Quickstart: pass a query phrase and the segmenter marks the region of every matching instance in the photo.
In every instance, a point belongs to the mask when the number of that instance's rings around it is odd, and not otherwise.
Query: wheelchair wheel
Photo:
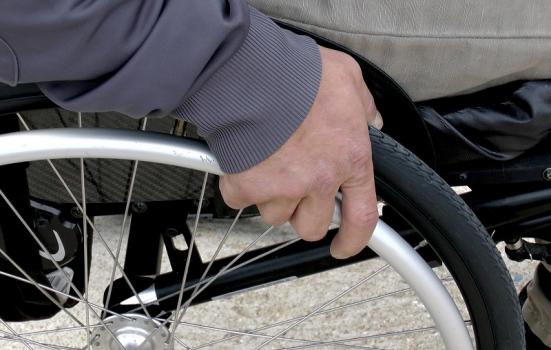
[[[0,136],[0,179],[15,180],[5,174],[23,170],[29,180],[16,185],[26,187],[26,196],[20,196],[11,183],[0,185],[0,238],[0,274],[3,286],[12,286],[0,304],[0,348],[13,349],[124,349],[343,349],[523,349],[524,341],[518,301],[507,271],[487,233],[461,199],[428,167],[392,139],[373,129],[371,134],[382,222],[372,243],[359,256],[343,261],[331,259],[328,246],[335,231],[331,230],[326,238],[316,243],[301,242],[287,225],[279,228],[265,227],[252,210],[235,212],[220,208],[215,174],[220,173],[215,160],[204,144],[176,136],[178,127],[163,131],[168,135],[138,131],[77,128],[89,125],[95,116],[71,116],[64,124],[74,128],[33,130],[32,113],[19,114],[19,131]]]

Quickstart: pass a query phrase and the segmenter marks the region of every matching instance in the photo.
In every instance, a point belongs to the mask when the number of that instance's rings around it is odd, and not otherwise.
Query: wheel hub
[[[123,345],[125,350],[133,350],[137,349],[148,350],[161,350],[168,349],[168,343],[169,332],[167,328],[163,326],[158,322],[140,314],[126,314],[127,319],[119,316],[110,316],[104,320],[105,326],[99,327],[95,329],[92,335],[92,348],[98,350],[122,350],[121,346],[113,338],[106,327],[114,334],[118,341]]]

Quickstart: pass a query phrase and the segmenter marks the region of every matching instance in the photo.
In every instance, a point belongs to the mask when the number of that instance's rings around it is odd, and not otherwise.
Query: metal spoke
[[[228,238],[241,215],[244,209],[245,208],[241,208],[238,212],[235,217],[218,246],[210,261],[195,287],[191,294],[190,298],[194,298],[199,287],[201,282],[205,279],[212,266],[212,265],[218,256]],[[179,321],[183,318],[190,304],[186,304],[183,309],[180,316],[176,320],[176,324],[174,325],[173,336],[171,336],[177,340],[180,340],[175,335],[178,324],[179,326]],[[197,226],[197,217],[194,229],[195,230]],[[181,288],[185,288],[184,283]]]
[[[13,204],[7,197],[1,189],[0,191],[0,195],[13,212],[24,227],[38,245],[42,251],[44,251],[58,271],[60,271],[70,286],[81,300],[83,300],[87,308],[91,308],[90,307],[80,291],[74,284],[69,276],[68,276],[66,271],[62,269],[58,262],[55,260],[49,251],[44,245],[18,211]],[[116,342],[124,349],[124,347],[117,338],[111,331],[107,326],[106,328],[107,332],[111,335]],[[92,309],[92,311],[102,325],[104,324],[100,316]],[[1,253],[2,251],[5,257],[7,254],[0,249]],[[14,262],[11,258],[9,259]]]
[[[48,293],[29,275],[0,247],[0,254],[10,263],[32,284],[45,296],[55,305],[61,310],[63,311],[72,319],[78,324],[82,326],[83,324],[71,313],[59,303],[59,301],[54,298]]]
[[[273,225],[266,230],[258,237],[251,243],[238,255],[223,268],[214,276],[207,282],[196,292],[195,297],[207,288],[218,278],[225,273],[226,273],[229,268],[237,261],[259,241],[274,229]],[[194,299],[190,297],[186,302],[184,306],[185,307],[189,306]]]
[[[280,321],[272,324],[266,325],[250,330],[241,331],[227,330],[227,333],[238,333],[241,335],[234,335],[225,337],[196,346],[191,350],[196,350],[212,346],[220,343],[225,342],[240,336],[248,334],[254,335],[259,334],[258,332],[266,330],[297,321],[305,317],[306,315],[300,316],[285,320]],[[369,298],[353,302],[337,306],[332,308],[321,310],[314,315],[312,317],[326,314],[343,309],[384,299],[385,298],[412,291],[412,288],[406,288],[397,290],[379,295]],[[441,281],[447,281],[450,279],[446,278]]]
[[[249,333],[245,331],[241,331],[231,330],[216,327],[197,324],[186,322],[181,322],[182,325],[191,327],[196,328],[209,330],[213,331],[224,332],[232,334],[236,337],[246,336],[260,338],[270,338],[273,336],[269,335],[260,333]],[[281,337],[278,339],[286,341],[306,343],[316,345],[335,345],[341,347],[358,349],[377,350],[381,350],[378,349],[356,345],[344,344],[339,340],[335,341],[320,341],[305,339],[297,338]]]
[[[84,158],[80,158],[80,169],[81,191],[81,201],[83,210],[82,215],[83,215],[82,219],[84,246],[84,300],[86,304],[85,310],[86,326],[87,344],[91,344],[91,335],[89,330],[90,322],[89,308],[88,304],[89,290],[89,272],[88,249],[88,234],[87,229],[88,227],[86,219],[87,215],[86,187],[84,172]],[[82,113],[78,111],[78,124],[79,128],[83,128],[82,117]]]
[[[21,339],[27,349],[32,350],[34,350],[33,349],[25,339],[21,337],[21,335],[16,332],[9,324],[4,321],[5,320],[0,319],[0,322],[10,331],[13,336]],[[6,334],[8,333],[6,332],[2,332]]]
[[[229,333],[239,333],[240,335],[234,335],[209,342],[193,348],[193,350],[201,349],[207,347],[217,344],[221,342],[225,342],[241,335],[256,335],[259,332],[273,328],[299,320],[306,315],[303,315],[264,326],[251,330],[242,331],[226,330]],[[411,287],[398,290],[373,297],[353,302],[322,310],[313,316],[321,316],[336,311],[384,299],[385,298],[412,291]]]
[[[196,233],[201,212],[209,173],[205,172],[201,189],[198,206],[194,223],[193,229],[191,233],[191,241],[188,247],[188,251],[182,279],[182,283],[180,289],[178,293],[178,299],[174,317],[175,320],[179,320],[179,311],[182,305],[182,301],[185,288],[186,281],[192,254],[194,248]],[[172,349],[174,348],[174,343],[175,339],[174,334],[176,330],[178,325],[177,323],[173,323],[173,329],[170,335],[169,342],[169,348]],[[143,343],[145,343],[153,336],[164,326],[169,322],[169,318],[168,318],[162,322],[160,327],[158,328],[147,337]],[[188,349],[191,347],[183,345]]]
[[[202,287],[198,291],[196,295],[200,293],[209,286],[219,277],[223,274],[238,260],[257,243],[264,237],[273,230],[274,226],[271,226],[246,247],[242,251],[239,255],[238,255],[223,268],[219,270],[217,274],[211,278],[210,278],[208,282],[204,283]],[[194,299],[189,298],[183,306],[184,307],[189,306]],[[160,328],[151,333],[146,340],[154,335]],[[169,319],[167,319],[161,324],[164,325],[169,322]],[[159,299],[157,302],[161,301]],[[193,286],[188,287],[192,288]]]
[[[197,282],[185,288],[184,291],[188,291],[198,285],[203,285],[207,283],[212,282],[216,279],[247,265],[266,256],[278,251],[302,239],[297,238],[290,241],[285,242],[273,248],[268,251],[235,266],[231,267],[239,257],[243,255],[243,253],[238,257],[228,264],[229,268],[222,272],[218,272],[215,276],[204,279],[202,282]],[[178,292],[174,292],[158,299],[152,303],[157,303],[165,300],[175,296],[179,293]],[[272,226],[262,234],[261,237],[265,236],[268,233],[274,228]],[[140,309],[138,308],[134,308],[129,312],[134,312]],[[253,246],[251,245],[245,249],[249,249]],[[197,296],[201,289],[194,295]],[[258,242],[258,239],[253,242],[254,243]]]
[[[116,251],[110,279],[108,288],[106,300],[104,304],[109,308],[113,285],[114,279],[118,264],[123,240],[124,240],[124,234],[126,230],[129,211],[134,188],[135,180],[139,163],[139,161],[134,161],[128,192],[120,233],[118,238]],[[152,318],[140,297],[138,293],[134,293],[143,310],[148,318]],[[147,118],[144,118],[141,125],[140,130],[145,131],[147,124]]]
[[[343,305],[329,309],[323,310],[312,316],[320,315],[345,308],[378,300],[394,295],[401,293],[407,292],[413,290],[410,288],[406,288],[388,293],[374,297],[351,303]],[[282,321],[272,324],[260,327],[246,332],[251,333],[262,331],[292,322],[297,321],[305,316],[301,316],[290,319]],[[228,341],[239,336],[234,334],[233,336],[221,338],[207,343],[205,343],[193,348],[192,350],[196,350],[215,345],[222,342]],[[441,281],[446,282],[454,280],[451,276],[442,277]],[[235,269],[241,267],[238,265],[228,271]],[[250,264],[250,261],[245,262]],[[293,241],[297,241],[298,239]]]
[[[255,350],[262,349],[276,340],[274,347],[294,345],[286,342],[296,342],[295,346],[280,349],[291,349],[312,348],[331,345],[337,347],[365,349],[374,349],[359,345],[364,343],[349,344],[349,342],[395,336],[417,332],[425,332],[437,330],[435,326],[414,329],[392,330],[386,333],[352,338],[322,341],[295,338],[289,337],[289,332],[297,336],[295,328],[316,316],[370,302],[411,290],[411,288],[405,288],[374,297],[329,308],[334,303],[390,266],[385,265],[345,290],[341,290],[338,295],[327,301],[321,298],[322,305],[314,304],[313,308],[303,315],[251,330],[236,330],[213,327],[182,321],[193,301],[219,278],[276,251],[296,242],[300,239],[289,241],[244,262],[239,261],[250,248],[271,231],[271,227],[259,236],[237,256],[225,259],[219,271],[210,271],[216,258],[224,246],[229,235],[241,214],[241,209],[220,242],[216,251],[199,279],[192,283],[187,280],[194,270],[190,271],[191,253],[195,246],[198,224],[202,208],[208,174],[205,173],[201,194],[182,278],[181,286],[176,292],[147,303],[147,306],[178,295],[177,305],[174,310],[165,312],[173,315],[162,320],[158,314],[155,319],[164,325],[168,323],[170,328],[168,345],[172,350],[176,342],[187,349],[198,349],[228,341],[236,337],[253,337],[263,342]],[[129,207],[132,197],[139,162],[134,160],[128,189],[124,214],[118,239],[112,249],[96,229],[87,214],[86,185],[85,171],[88,170],[85,163],[85,152],[71,158],[80,158],[81,204],[75,199],[64,180],[51,161],[47,160],[54,171],[83,214],[82,219],[84,242],[84,291],[81,293],[67,272],[53,259],[51,254],[16,209],[0,189],[0,195],[6,202],[45,253],[49,255],[54,265],[69,283],[74,292],[65,293],[38,283],[30,277],[24,278],[18,276],[26,276],[23,271],[16,276],[0,271],[0,275],[8,276],[33,285],[52,301],[57,301],[56,306],[71,315],[57,296],[62,294],[85,305],[86,325],[82,324],[75,316],[71,317],[80,325],[76,326],[18,334],[3,321],[7,328],[0,331],[4,336],[0,336],[1,341],[19,341],[30,350],[33,345],[55,349],[64,348],[60,346],[53,347],[30,340],[26,342],[24,336],[86,330],[89,348],[91,343],[92,328],[103,327],[98,324],[90,325],[90,310],[121,347],[123,346],[97,313],[98,308],[106,313],[117,314],[90,302],[89,297],[90,252],[91,242],[87,242],[90,234],[95,231],[114,261],[105,300],[108,308],[113,292],[115,276],[118,268],[136,298],[131,304],[136,307],[131,312],[139,309],[138,302],[149,319],[153,319],[143,301],[143,292],[138,293],[133,287],[120,262],[122,245],[128,232],[128,222],[132,219]],[[191,348],[176,336],[176,331],[180,325],[229,334],[223,339]],[[78,128],[82,128],[82,114],[78,113]],[[144,340],[143,344],[162,327],[159,327]],[[262,331],[283,325],[284,327],[267,332]],[[6,252],[1,251],[2,256],[7,256]],[[427,242],[422,242],[416,249]],[[247,291],[244,289],[234,293]],[[69,294],[77,294],[79,298]],[[184,301],[184,295],[189,295]],[[343,304],[343,300],[336,304]],[[143,126],[145,130],[146,119]],[[214,276],[207,277],[210,273]],[[96,323],[93,318],[91,323]]]
[[[192,347],[189,346],[180,339],[179,338],[175,338],[175,342],[176,342],[187,350],[188,350]]]
[[[301,240],[301,238],[295,238],[295,239],[285,242],[268,251],[237,265],[227,269],[217,277],[220,277],[226,274],[234,271],[251,263],[280,250]],[[266,231],[261,235],[263,236],[273,229],[273,226]]]
[[[49,286],[35,282],[35,283],[29,276],[30,280],[4,272],[5,271],[0,271],[0,275],[8,277],[19,281],[24,283],[31,284],[35,285],[38,289],[43,289],[53,293],[61,295],[69,299],[79,302],[84,302],[84,300],[78,298],[72,295],[57,290]],[[103,312],[116,316],[123,318],[126,320],[132,320],[132,318],[115,312],[98,305],[91,302],[88,302],[90,306],[95,308]],[[59,306],[63,311],[68,312],[66,308]],[[79,320],[75,318],[76,322],[83,325]]]
[[[115,259],[115,255],[109,247],[107,242],[99,230],[95,226],[90,218],[86,216],[87,223],[92,230],[95,236],[98,238],[102,245],[115,263],[121,274],[123,278],[132,292],[137,296],[139,294],[128,277],[119,261]],[[58,178],[64,186],[67,192],[71,197],[74,203],[78,209],[82,211],[82,207],[62,177],[53,163],[49,160],[48,160],[53,170],[56,174]],[[146,307],[143,303],[140,298],[137,298],[141,308],[147,314]]]
[[[188,251],[182,279],[182,283],[179,294],[178,299],[177,305],[174,316],[174,319],[178,321],[181,319],[180,310],[182,303],[183,295],[188,272],[192,254],[194,247],[198,224],[202,208],[206,186],[209,174],[205,173],[202,185],[200,196],[193,229],[191,235],[191,241],[188,247]],[[173,349],[174,345],[174,335],[178,326],[177,321],[173,326],[169,341],[169,348]]]
[[[100,241],[107,252],[113,260],[117,266],[123,278],[132,292],[136,296],[142,310],[147,314],[148,312],[145,305],[143,304],[142,300],[138,297],[138,293],[125,272],[124,269],[117,259],[115,259],[115,256],[101,233],[96,228],[91,219],[87,215],[85,216],[83,215],[92,231]],[[67,184],[63,177],[58,170],[51,160],[48,159],[47,161],[53,171],[63,186],[67,193],[71,198],[73,202],[82,213],[83,209],[81,205],[72,191]],[[16,113],[21,123],[28,132],[30,128],[20,113]]]
[[[76,348],[57,345],[51,344],[47,344],[32,340],[33,339],[25,339],[21,337],[13,335],[10,335],[8,332],[0,331],[0,333],[6,334],[4,336],[0,336],[0,341],[7,341],[12,342],[27,343],[32,344],[35,346],[39,346],[39,347],[48,349],[57,350],[61,349],[66,350],[81,350],[81,349]]]
[[[338,341],[347,342],[361,341],[365,340],[376,339],[386,337],[398,336],[406,334],[417,333],[422,332],[437,331],[436,326],[432,326],[428,327],[424,327],[406,330],[394,331],[385,333],[366,336],[356,337],[343,339]],[[308,345],[303,345],[292,347],[280,348],[276,350],[300,349],[312,347],[316,345],[306,344]],[[466,319],[464,324],[471,325],[471,321]]]
[[[32,336],[56,333],[75,331],[81,330],[85,327],[86,327],[84,324],[83,326],[63,327],[64,328],[51,329],[47,330],[35,331],[20,333],[20,336]],[[103,326],[98,324],[96,325],[90,325],[91,329],[104,327]]]
[[[191,294],[190,299],[195,298],[200,285],[205,279],[212,266],[225,244],[238,220],[243,212],[243,208],[239,210],[227,231],[218,245],[217,248],[205,270],[199,280],[195,285],[194,289]],[[187,310],[190,305],[186,305],[183,307],[181,319]]]
[[[258,333],[254,333],[272,328],[298,320],[305,316],[301,316],[265,326],[252,330],[247,330],[243,331],[227,329],[186,322],[181,322],[181,324],[186,326],[212,330],[232,334],[232,336],[219,339],[219,340],[204,344],[193,348],[193,350],[205,348],[222,342],[226,342],[237,337],[243,336],[262,337],[270,337],[269,335]],[[359,305],[364,304],[406,292],[411,291],[411,288],[405,288],[373,297],[349,303],[328,309],[323,310],[316,314],[317,316]],[[87,326],[77,326],[75,327],[68,327],[60,329],[29,332],[20,334],[20,336],[55,333],[82,329]],[[38,284],[42,288],[46,289],[52,292],[62,294],[75,300],[80,301],[78,298],[58,291],[52,288]],[[32,282],[26,280],[20,277],[16,276],[0,271],[0,274],[9,277],[31,284]],[[125,316],[118,314],[91,303],[91,306],[124,318],[130,319]],[[103,327],[100,325],[92,325],[91,328]],[[448,277],[441,280],[446,281],[451,279]],[[292,341],[292,338],[281,338]],[[164,319],[154,319],[160,322]],[[307,341],[305,340],[296,340],[299,341]],[[177,337],[175,340],[178,341]]]
[[[327,346],[330,345],[335,346],[343,348],[356,349],[379,350],[385,350],[387,349],[379,348],[369,347],[344,343],[340,341],[311,341],[309,344],[301,345],[292,348],[311,347]],[[280,348],[277,350],[288,349],[286,348]],[[290,338],[278,338],[284,340]]]
[[[323,309],[336,301],[365,283],[383,271],[391,266],[387,264],[377,270],[359,281],[351,287],[346,289],[333,298],[317,307],[315,309],[305,316],[296,321],[290,326],[279,332],[255,348],[254,350],[260,349],[277,339],[284,334],[296,327],[310,318]]]

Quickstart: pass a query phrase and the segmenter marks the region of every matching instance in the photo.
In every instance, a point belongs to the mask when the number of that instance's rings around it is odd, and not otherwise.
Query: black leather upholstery
[[[498,161],[507,161],[520,156],[545,140],[550,140],[551,130],[551,80],[539,80],[535,81],[517,81],[471,94],[429,101],[417,105],[430,131],[438,157],[438,164],[446,164],[479,159],[492,159]]]

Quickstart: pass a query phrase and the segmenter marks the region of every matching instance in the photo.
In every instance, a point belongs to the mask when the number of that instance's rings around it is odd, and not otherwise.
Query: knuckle
[[[266,224],[274,226],[278,226],[288,221],[291,217],[294,211],[294,207],[288,203],[284,204],[272,201],[268,203],[257,205],[262,219]]]
[[[240,205],[241,203],[235,199],[231,197],[225,196],[223,193],[222,195],[223,199],[226,205],[231,208],[234,209],[241,209],[242,205]]]
[[[300,238],[308,242],[313,242],[318,241],[323,238],[327,234],[327,230],[329,225],[327,227],[323,227],[320,225],[312,222],[308,220],[304,220],[304,216],[300,218],[293,217],[290,222],[293,227]]]
[[[311,242],[318,241],[324,238],[327,234],[326,230],[322,229],[317,229],[314,227],[295,227],[295,229],[300,237],[304,240],[307,241]]]
[[[307,220],[307,218],[303,216],[300,221],[294,218],[289,221],[297,233],[303,240],[311,242],[318,241],[322,239],[326,236],[329,227],[329,223],[321,222],[315,222],[311,220]]]
[[[355,143],[350,145],[348,152],[350,162],[353,164],[362,165],[366,164],[371,160],[371,155],[368,147],[362,143]]]
[[[304,197],[306,191],[306,187],[302,182],[297,180],[285,185],[285,189],[283,191],[282,196],[286,199],[291,201],[295,201],[300,199]]]
[[[357,61],[352,58],[351,57],[351,61],[349,65],[349,69],[351,70],[351,73],[355,79],[359,82],[364,83],[363,74],[362,70],[360,66]]]
[[[265,214],[261,214],[262,219],[267,225],[276,226],[281,225],[284,221],[278,218],[274,215]]]
[[[235,188],[228,180],[226,177],[222,177],[219,182],[219,189],[223,199],[226,204],[231,208],[235,209],[239,209],[244,206],[245,198],[242,193]]]
[[[372,93],[368,93],[366,99],[365,97],[366,114],[371,118],[369,119],[374,119],[378,113],[374,98],[373,97],[371,94]]]
[[[370,208],[358,208],[360,209],[355,211],[353,217],[351,218],[354,223],[354,225],[358,227],[367,228],[371,229],[376,225],[378,218],[378,212],[376,208],[374,210]]]
[[[356,82],[363,81],[363,76],[361,68],[359,64],[353,57],[346,53],[337,51],[333,51],[333,61],[341,72],[347,77],[351,79]]]
[[[267,211],[262,212],[261,210],[261,216],[263,221],[267,224],[273,226],[278,226],[288,221],[289,217],[287,214],[268,211]]]
[[[348,73],[355,82],[359,84],[364,84],[363,73],[360,66],[356,60],[350,56],[347,55],[347,56],[345,60],[346,70],[347,68]]]
[[[340,51],[339,56],[339,62],[344,66],[349,69],[349,72],[354,73],[361,73],[361,69],[359,63],[350,55],[346,53]]]
[[[317,175],[315,179],[316,186],[317,192],[324,195],[330,195],[334,194],[335,190],[340,184],[336,173],[330,169],[322,169]]]
[[[219,189],[221,194],[224,201],[228,206],[232,207],[232,204],[234,204],[234,200],[230,186],[227,181],[225,177],[221,177],[219,183]]]

